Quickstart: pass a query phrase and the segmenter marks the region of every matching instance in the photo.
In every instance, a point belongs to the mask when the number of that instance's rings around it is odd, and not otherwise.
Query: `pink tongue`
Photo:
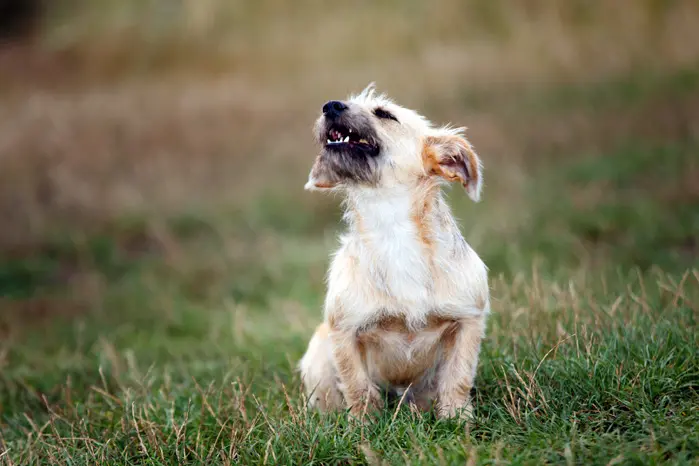
[[[341,135],[339,131],[335,130],[333,130],[332,133],[332,138],[333,140],[337,140],[341,139]]]

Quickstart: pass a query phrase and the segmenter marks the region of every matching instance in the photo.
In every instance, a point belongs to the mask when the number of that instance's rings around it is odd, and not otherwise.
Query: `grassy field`
[[[183,2],[189,9],[161,21],[162,2],[105,2],[100,12],[77,0],[56,11],[35,43],[4,48],[0,62],[13,65],[0,81],[0,465],[72,464],[699,464],[699,57],[699,10],[693,2],[620,2],[621,7],[574,1],[558,9],[536,0],[508,10],[501,2],[441,2],[436,12],[384,2],[321,12],[313,2],[299,2],[296,14],[269,0],[230,17],[217,1]],[[493,308],[476,381],[474,422],[470,425],[391,408],[367,426],[350,425],[345,414],[324,416],[306,410],[294,368],[321,316],[325,271],[341,225],[338,200],[301,191],[314,156],[309,127],[324,100],[358,90],[373,78],[396,99],[438,121],[465,124],[486,165],[484,202],[474,205],[456,188],[448,194],[467,239],[490,267]],[[352,35],[359,28],[374,32],[383,45],[374,49]],[[335,35],[317,42],[328,27]],[[414,32],[424,19],[423,36]]]

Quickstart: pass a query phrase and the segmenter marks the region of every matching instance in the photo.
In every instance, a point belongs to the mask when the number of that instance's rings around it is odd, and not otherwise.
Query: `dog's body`
[[[474,200],[479,198],[482,179],[479,159],[459,130],[433,127],[416,113],[400,107],[369,89],[345,102],[328,102],[315,128],[323,149],[313,168],[306,188],[338,190],[345,194],[347,231],[329,271],[324,323],[318,327],[299,366],[310,404],[327,411],[347,407],[355,414],[382,405],[381,391],[388,391],[427,410],[436,400],[439,414],[448,417],[470,414],[470,396],[489,307],[487,268],[463,238],[440,189],[443,180],[459,180]]]

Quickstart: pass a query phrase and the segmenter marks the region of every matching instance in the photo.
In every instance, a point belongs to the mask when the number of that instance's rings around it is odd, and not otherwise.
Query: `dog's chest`
[[[463,241],[454,223],[443,221],[449,214],[438,205],[433,208],[430,216],[416,216],[415,201],[406,196],[373,199],[358,205],[355,211],[351,205],[348,210],[350,230],[342,239],[342,245],[333,260],[328,277],[328,293],[326,299],[326,315],[330,321],[347,328],[358,328],[380,316],[402,316],[411,325],[423,325],[432,314],[456,318],[474,312],[482,312],[487,303],[487,274],[484,265]]]
[[[435,250],[430,250],[421,237],[419,226],[411,212],[411,205],[407,199],[393,199],[374,203],[371,208],[363,210],[355,247],[359,266],[367,277],[371,286],[376,287],[377,291],[386,294],[401,303],[422,303],[429,298],[435,277],[429,262],[434,259]]]

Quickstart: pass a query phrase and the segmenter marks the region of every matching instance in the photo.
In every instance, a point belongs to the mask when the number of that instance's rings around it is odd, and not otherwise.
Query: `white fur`
[[[425,330],[428,317],[434,315],[457,322],[474,322],[471,333],[462,330],[457,340],[472,341],[469,360],[448,363],[473,379],[485,318],[489,311],[487,267],[464,239],[438,186],[443,180],[429,178],[423,159],[423,142],[428,136],[461,137],[463,128],[434,128],[429,121],[415,112],[397,105],[383,95],[376,95],[372,86],[348,100],[368,113],[378,106],[393,112],[400,124],[377,124],[376,130],[384,152],[379,186],[340,185],[330,188],[345,195],[345,220],[348,226],[330,266],[325,304],[325,323],[332,322],[322,334],[318,330],[300,364],[307,395],[318,386],[335,387],[324,397],[335,396],[335,389],[345,390],[337,381],[337,366],[333,358],[333,349],[351,344],[354,337],[384,316],[402,317],[413,332],[409,338],[400,333],[385,332],[381,353],[367,351],[363,369],[358,367],[357,381],[365,380],[370,386],[386,386],[381,374],[381,359],[409,364],[418,354],[438,344],[442,330]],[[455,407],[451,391],[455,383],[445,376],[436,384],[430,385],[440,366],[436,360],[417,385],[438,387],[444,394],[443,408],[448,415],[453,414]],[[429,190],[432,204],[422,224],[415,223],[415,205]],[[473,200],[479,199],[481,186],[480,160],[476,159],[478,167],[477,179],[466,188]],[[421,235],[421,228],[429,233],[429,245]],[[311,175],[305,188],[316,189]],[[391,387],[400,393],[407,387]],[[311,397],[310,404],[318,400]]]
[[[338,299],[348,309],[353,309],[346,325],[359,327],[376,317],[377,312],[406,314],[415,325],[423,322],[428,313],[436,309],[455,318],[484,311],[475,307],[478,296],[488,295],[487,282],[487,270],[483,262],[464,240],[448,206],[440,194],[438,204],[440,213],[448,220],[445,225],[433,225],[431,231],[437,246],[434,258],[440,276],[430,276],[427,258],[422,250],[415,225],[411,218],[412,199],[417,188],[416,178],[424,174],[421,154],[423,137],[439,135],[462,135],[463,128],[434,128],[427,119],[413,111],[397,105],[384,95],[376,95],[373,82],[359,94],[350,98],[350,102],[369,110],[380,105],[397,116],[400,125],[390,131],[379,128],[379,134],[386,147],[385,154],[391,163],[383,169],[381,186],[377,188],[356,186],[344,187],[349,230],[341,239],[341,246],[337,252],[330,268],[326,304],[326,314]],[[393,305],[383,311],[372,298],[378,294],[390,296]],[[356,260],[362,272],[358,277],[348,276],[347,264],[348,260]],[[355,213],[361,218],[364,237],[359,234]],[[474,192],[479,196],[482,177],[478,177],[479,183]]]
[[[440,314],[456,318],[481,314],[485,310],[477,307],[478,299],[488,295],[487,270],[483,262],[462,237],[452,218],[445,226],[435,225],[432,231],[436,245],[433,258],[439,275],[431,275],[427,257],[422,249],[415,225],[411,218],[410,194],[402,187],[383,190],[371,189],[350,190],[347,203],[353,206],[346,215],[349,221],[349,231],[341,237],[341,245],[332,262],[328,277],[328,289],[325,308],[326,316],[339,304],[349,311],[342,326],[358,328],[376,319],[378,313],[389,315],[403,315],[417,327],[425,322],[428,313],[439,310]],[[353,212],[357,212],[361,218],[363,234],[359,232]],[[440,198],[440,207],[447,215],[449,206]],[[349,263],[357,264],[350,268]]]

